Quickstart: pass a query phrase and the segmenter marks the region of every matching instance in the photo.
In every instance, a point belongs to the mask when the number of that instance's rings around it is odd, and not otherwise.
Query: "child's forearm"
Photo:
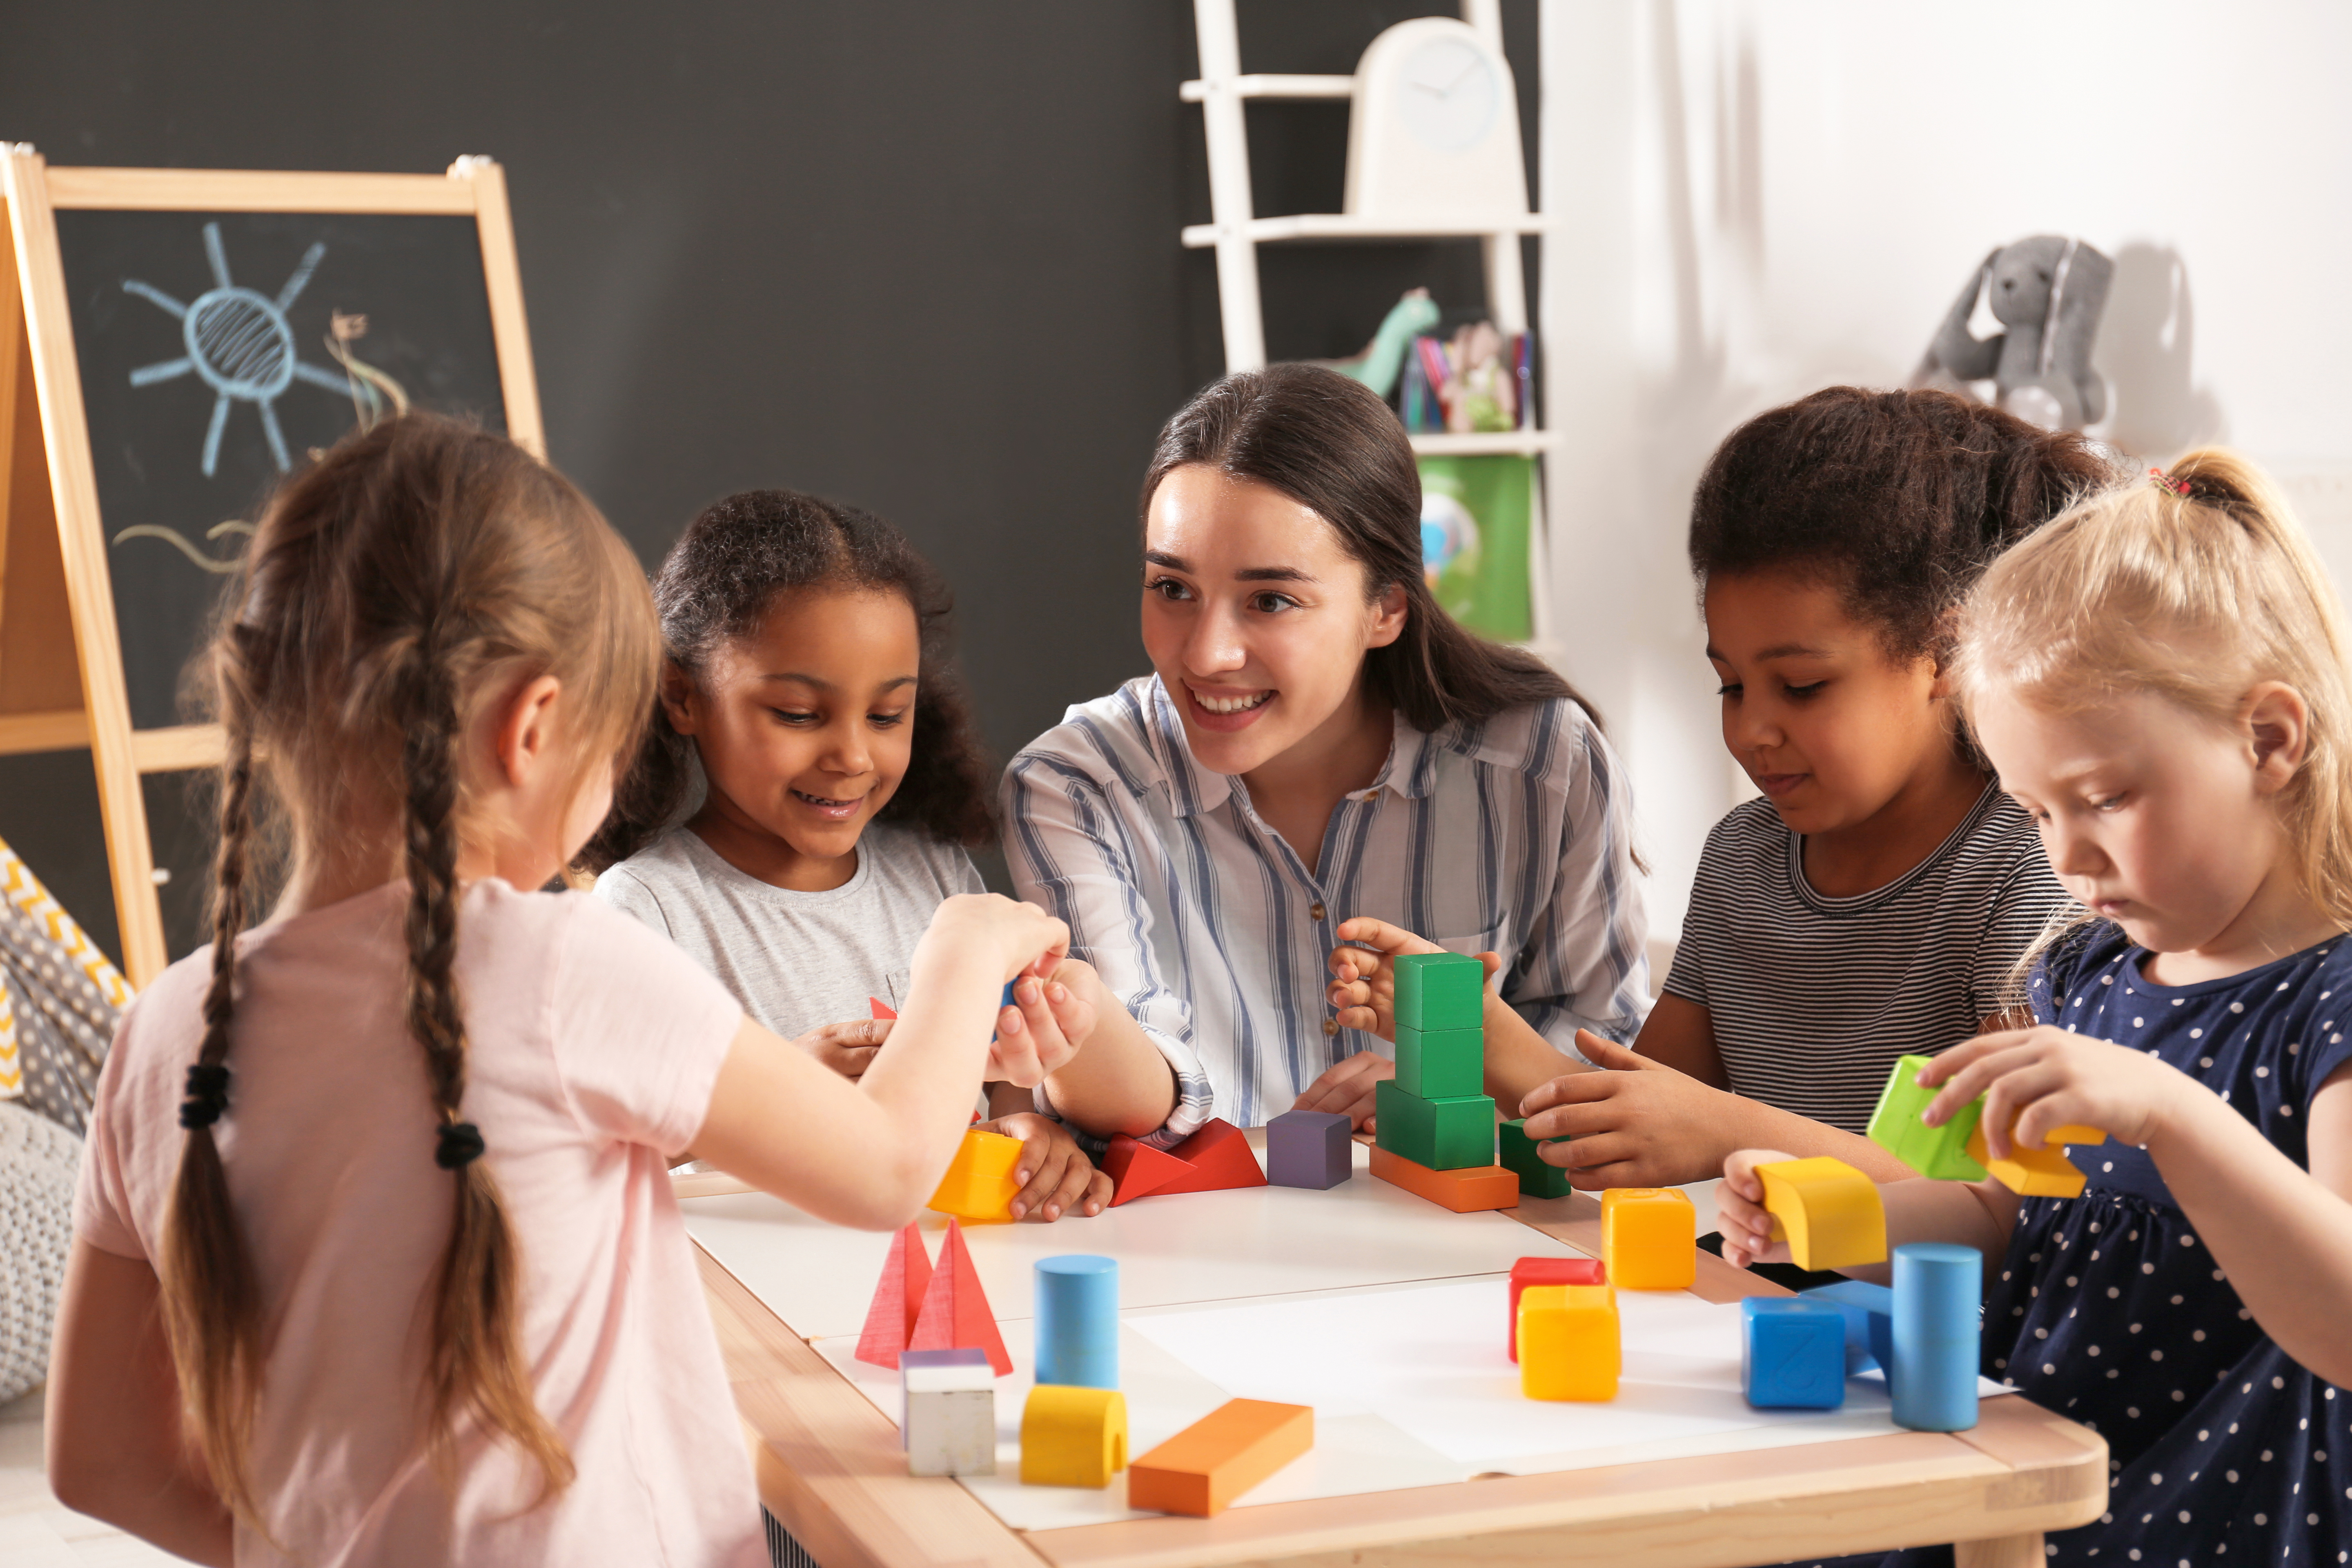
[[[1045,1079],[1045,1096],[1061,1120],[1104,1139],[1121,1132],[1139,1138],[1159,1129],[1173,1112],[1177,1102],[1177,1083],[1168,1059],[1123,1005],[1090,970],[1073,965],[1060,973],[1066,982],[1087,986],[1096,1019],[1085,1045],[1066,1065]]]
[[[1917,1174],[1885,1148],[1866,1138],[1730,1091],[1717,1091],[1726,1122],[1720,1132],[1724,1156],[1739,1148],[1767,1148],[1783,1151],[1794,1158],[1829,1157],[1842,1161],[1883,1184],[1903,1184],[1916,1179]]]
[[[1524,1098],[1539,1085],[1564,1075],[1599,1070],[1560,1050],[1531,1026],[1512,1006],[1491,989],[1486,994],[1482,1014],[1486,1094],[1495,1099],[1507,1119],[1517,1118]]]
[[[1886,1284],[1891,1278],[1891,1255],[1894,1247],[1914,1242],[1942,1242],[1971,1247],[1983,1254],[1988,1279],[2004,1257],[2017,1214],[2017,1198],[1996,1184],[1919,1179],[1916,1176],[1879,1186],[1885,1215],[1890,1262],[1842,1270],[1853,1278]]]

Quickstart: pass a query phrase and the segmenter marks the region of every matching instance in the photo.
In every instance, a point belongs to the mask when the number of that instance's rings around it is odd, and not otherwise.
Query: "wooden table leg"
[[[2037,1531],[2018,1535],[1960,1542],[1955,1545],[1956,1568],[2039,1568],[2047,1562],[2043,1535]]]

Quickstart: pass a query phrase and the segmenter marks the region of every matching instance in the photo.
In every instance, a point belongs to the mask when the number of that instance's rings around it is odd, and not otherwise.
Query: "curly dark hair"
[[[939,574],[893,526],[862,509],[789,490],[769,489],[732,494],[709,506],[690,522],[655,575],[654,595],[667,660],[698,680],[713,653],[727,641],[755,634],[780,595],[803,588],[833,587],[898,594],[914,611],[919,630],[920,678],[913,714],[914,744],[906,773],[876,820],[908,826],[941,841],[974,847],[993,844],[997,834],[991,797],[991,767],[952,657],[951,595]],[[676,732],[656,699],[645,740],[627,775],[616,784],[613,810],[582,853],[581,864],[596,872],[625,859],[677,823],[691,795],[698,766],[692,740]]]
[[[1785,570],[1842,584],[1849,613],[1878,630],[1888,654],[1899,659],[1947,656],[1952,633],[1951,614],[1992,558],[2063,511],[2073,500],[2116,479],[2117,470],[2092,442],[2075,432],[2045,430],[1994,407],[1937,390],[1878,391],[1835,385],[1758,416],[1733,432],[1712,456],[1694,495],[1688,538],[1689,562],[1701,587],[1714,575]]]

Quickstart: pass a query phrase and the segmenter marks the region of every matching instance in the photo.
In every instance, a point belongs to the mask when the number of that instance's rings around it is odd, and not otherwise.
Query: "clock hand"
[[[1442,95],[1449,97],[1486,63],[1481,59],[1474,57],[1470,63],[1442,90]]]

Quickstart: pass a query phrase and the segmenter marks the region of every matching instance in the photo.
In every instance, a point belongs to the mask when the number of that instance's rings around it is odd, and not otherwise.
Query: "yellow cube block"
[[[1529,1398],[1565,1401],[1605,1401],[1616,1397],[1622,1365],[1620,1326],[1614,1291],[1610,1285],[1592,1286],[1529,1286],[1521,1293],[1517,1334],[1523,1394]]]
[[[1024,1484],[1103,1489],[1128,1464],[1128,1418],[1123,1394],[1117,1390],[1041,1384],[1034,1386],[1024,1405],[1021,1431],[1021,1482]]]
[[[1013,1178],[1024,1141],[974,1128],[967,1131],[937,1190],[926,1206],[932,1210],[952,1215],[967,1222],[1011,1221],[1010,1204],[1022,1188]]]
[[[2021,1195],[2074,1198],[2082,1194],[2086,1178],[2063,1154],[2063,1145],[2094,1146],[2106,1142],[2106,1133],[2097,1129],[2068,1125],[2051,1130],[2040,1149],[2028,1149],[2015,1144],[2013,1125],[2011,1156],[2000,1162],[1990,1158],[1985,1131],[1980,1122],[1968,1142],[1967,1152],[1994,1177]]]
[[[1696,1279],[1696,1214],[1688,1195],[1676,1189],[1614,1188],[1602,1194],[1603,1256],[1609,1284],[1622,1289],[1688,1289]]]
[[[1774,1239],[1787,1239],[1794,1264],[1808,1270],[1832,1270],[1887,1261],[1888,1256],[1883,1205],[1876,1185],[1860,1171],[1834,1158],[1816,1157],[1761,1164],[1755,1169],[1765,1189],[1765,1208],[1775,1216]]]

